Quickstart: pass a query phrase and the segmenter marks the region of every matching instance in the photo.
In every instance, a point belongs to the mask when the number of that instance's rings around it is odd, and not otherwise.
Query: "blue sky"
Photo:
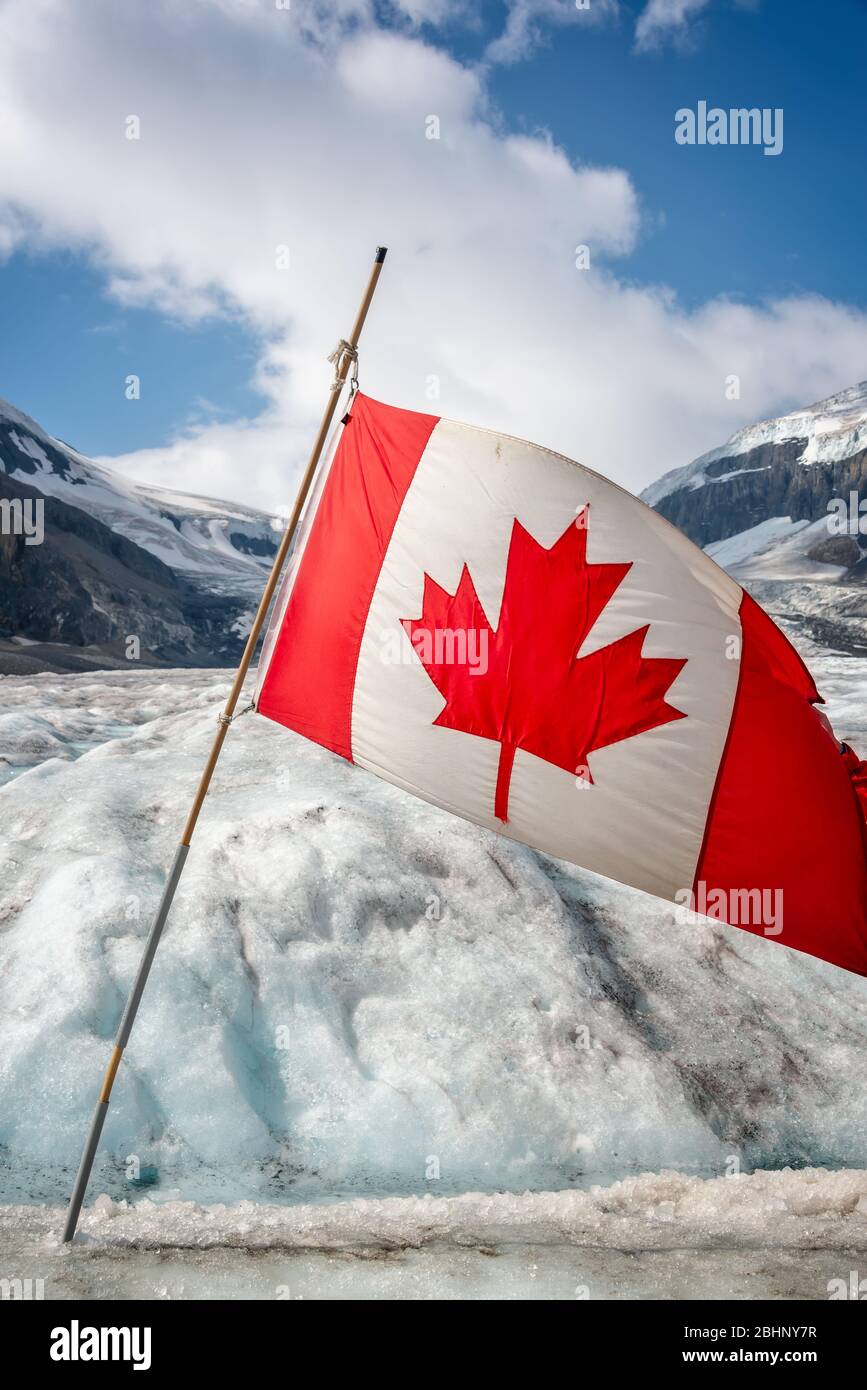
[[[867,121],[864,102],[867,5],[851,0],[767,0],[751,9],[724,2],[707,8],[691,41],[638,56],[630,53],[630,30],[624,25],[581,33],[561,31],[528,62],[497,70],[491,90],[513,121],[545,124],[568,149],[593,162],[630,168],[648,214],[664,214],[631,256],[629,270],[636,278],[670,283],[689,302],[724,293],[755,298],[805,289],[863,304],[867,301],[862,229],[867,225],[867,180],[858,176],[867,152]],[[778,158],[731,146],[707,150],[679,147],[672,138],[673,112],[702,100],[719,107],[783,107],[785,144]]]
[[[22,250],[0,267],[0,297],[9,331],[0,340],[0,395],[85,454],[114,454],[160,442],[175,430],[207,420],[256,413],[263,401],[250,382],[256,359],[255,339],[237,318],[214,317],[195,325],[149,308],[123,309],[106,293],[104,276],[82,255],[63,250],[35,256]],[[125,384],[128,374],[137,374],[142,382],[140,399],[133,403],[126,398]]]
[[[301,413],[292,392],[307,391],[307,353],[321,358],[318,316],[332,325],[360,271],[347,258],[375,225],[398,237],[393,252],[424,266],[425,239],[411,214],[437,179],[434,150],[394,144],[395,119],[442,108],[446,135],[457,126],[475,161],[464,185],[453,164],[442,183],[440,241],[451,241],[455,277],[466,279],[467,321],[433,324],[433,310],[414,297],[411,266],[394,270],[392,342],[408,319],[442,357],[444,411],[538,435],[629,480],[635,437],[613,438],[620,342],[646,331],[648,362],[624,363],[620,386],[632,402],[646,383],[645,430],[654,436],[635,480],[680,463],[758,415],[801,404],[867,375],[863,230],[867,222],[862,58],[867,49],[867,4],[849,0],[591,0],[592,17],[573,15],[570,0],[524,0],[468,6],[459,0],[355,0],[294,6],[275,45],[276,20],[268,0],[202,0],[195,22],[172,0],[121,16],[103,0],[58,22],[44,0],[10,0],[4,14],[11,108],[25,139],[0,151],[9,227],[0,273],[0,394],[87,453],[122,456],[165,481],[207,486],[188,440],[203,442],[225,475],[247,422],[269,425],[253,450],[256,459],[297,451],[316,392],[312,378]],[[502,200],[503,223],[484,229],[503,292],[526,300],[524,354],[550,330],[552,356],[563,359],[559,334],[574,334],[573,352],[586,361],[610,320],[607,376],[586,385],[586,399],[605,402],[613,422],[517,408],[515,389],[499,403],[460,357],[479,358],[473,332],[499,285],[480,283],[478,247],[462,262],[468,201],[483,178],[489,200]],[[712,106],[783,107],[785,142],[778,158],[754,148],[678,146],[673,113],[700,100]],[[126,174],[101,164],[100,102],[109,124],[140,107],[169,134],[156,156],[142,144],[153,192],[122,224]],[[238,237],[279,236],[271,204],[275,181],[286,197],[286,224],[306,247],[308,271],[292,283],[284,312],[238,255]],[[583,236],[584,217],[595,234],[596,291],[559,325],[563,283],[542,264],[555,245]],[[534,234],[532,171],[525,199],[501,171],[511,134],[562,151],[576,175],[548,171]],[[335,88],[359,119],[357,150],[326,132]],[[426,408],[418,379],[400,376],[407,343],[381,373],[403,404]],[[730,363],[745,376],[742,406],[726,414],[715,383]],[[707,399],[699,379],[679,392],[677,353],[709,356]],[[231,188],[245,181],[244,224],[221,241]],[[581,172],[595,168],[623,171],[597,199]],[[362,179],[377,189],[376,215],[355,210]],[[636,22],[651,12],[660,19],[643,49],[636,42]],[[143,379],[141,400],[126,401],[123,380],[133,371]],[[117,139],[105,159],[140,157]],[[846,307],[815,312],[806,295]],[[519,37],[506,52],[501,37],[510,23]],[[792,311],[767,313],[768,301],[786,301]],[[677,429],[685,391],[693,412]],[[611,438],[620,473],[603,454]],[[673,365],[654,379],[669,347]],[[310,78],[312,53],[323,68]]]

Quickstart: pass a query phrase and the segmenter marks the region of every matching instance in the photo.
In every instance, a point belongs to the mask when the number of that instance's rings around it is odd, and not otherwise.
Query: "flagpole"
[[[127,1044],[159,942],[185,863],[194,831],[270,606],[324,447],[351,364],[356,361],[358,343],[383,266],[387,248],[378,247],[361,303],[349,338],[340,342],[331,360],[335,361],[335,375],[319,429],[250,632],[224,709],[218,720],[219,727],[198,785],[120,1024],[104,1078],[70,1200],[62,1239],[65,1244],[73,1238],[106,1116],[114,1082],[124,1050]]]

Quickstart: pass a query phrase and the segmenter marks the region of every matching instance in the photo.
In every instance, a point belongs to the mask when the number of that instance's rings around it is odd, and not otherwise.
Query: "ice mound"
[[[320,1202],[338,1197],[542,1191],[577,1188],[662,1168],[705,1177],[759,1167],[862,1167],[867,1119],[865,981],[732,928],[676,925],[673,908],[448,817],[253,715],[231,731],[114,1093],[91,1189],[119,1198]],[[77,755],[48,757],[0,789],[0,1195],[4,1201],[63,1200],[69,1188],[124,998],[210,741],[224,683],[212,671],[3,679],[0,683],[14,741],[45,725]],[[657,1205],[687,1202],[687,1176],[666,1175]],[[739,1191],[721,1178],[719,1193]]]

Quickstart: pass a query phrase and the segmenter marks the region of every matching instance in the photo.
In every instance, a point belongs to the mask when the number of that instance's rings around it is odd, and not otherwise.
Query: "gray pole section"
[[[219,718],[219,726],[195,796],[120,1024],[82,1156],[70,1201],[62,1239],[65,1244],[73,1239],[107,1112],[111,1093],[123,1052],[127,1044],[159,942],[189,850],[190,842],[246,677],[321,455],[333,421],[339,399],[351,365],[356,359],[358,342],[386,256],[386,248],[378,247],[365,291],[350,337],[340,342],[334,356],[335,375],[320,426],[299,489],[293,509],[282,538],[225,707]]]
[[[175,893],[189,849],[187,845],[179,845],[172,866],[121,1021],[116,1037],[112,1057],[111,1075],[107,1074],[96,1107],[69,1204],[62,1242],[69,1242],[73,1238],[96,1152],[108,1109],[110,1093],[120,1056],[126,1046],[157,948]]]

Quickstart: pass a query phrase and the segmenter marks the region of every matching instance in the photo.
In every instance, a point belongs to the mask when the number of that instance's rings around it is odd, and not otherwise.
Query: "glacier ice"
[[[867,995],[863,979],[717,923],[679,925],[672,906],[547,858],[426,806],[255,715],[237,722],[227,743],[114,1093],[90,1192],[128,1200],[271,1203],[579,1188],[663,1169],[711,1178],[739,1168],[865,1166]],[[223,672],[150,672],[4,678],[0,746],[10,778],[0,791],[0,1201],[58,1201],[66,1198],[123,1001],[229,683]],[[863,663],[826,659],[841,736],[859,740],[864,699],[855,696]]]

